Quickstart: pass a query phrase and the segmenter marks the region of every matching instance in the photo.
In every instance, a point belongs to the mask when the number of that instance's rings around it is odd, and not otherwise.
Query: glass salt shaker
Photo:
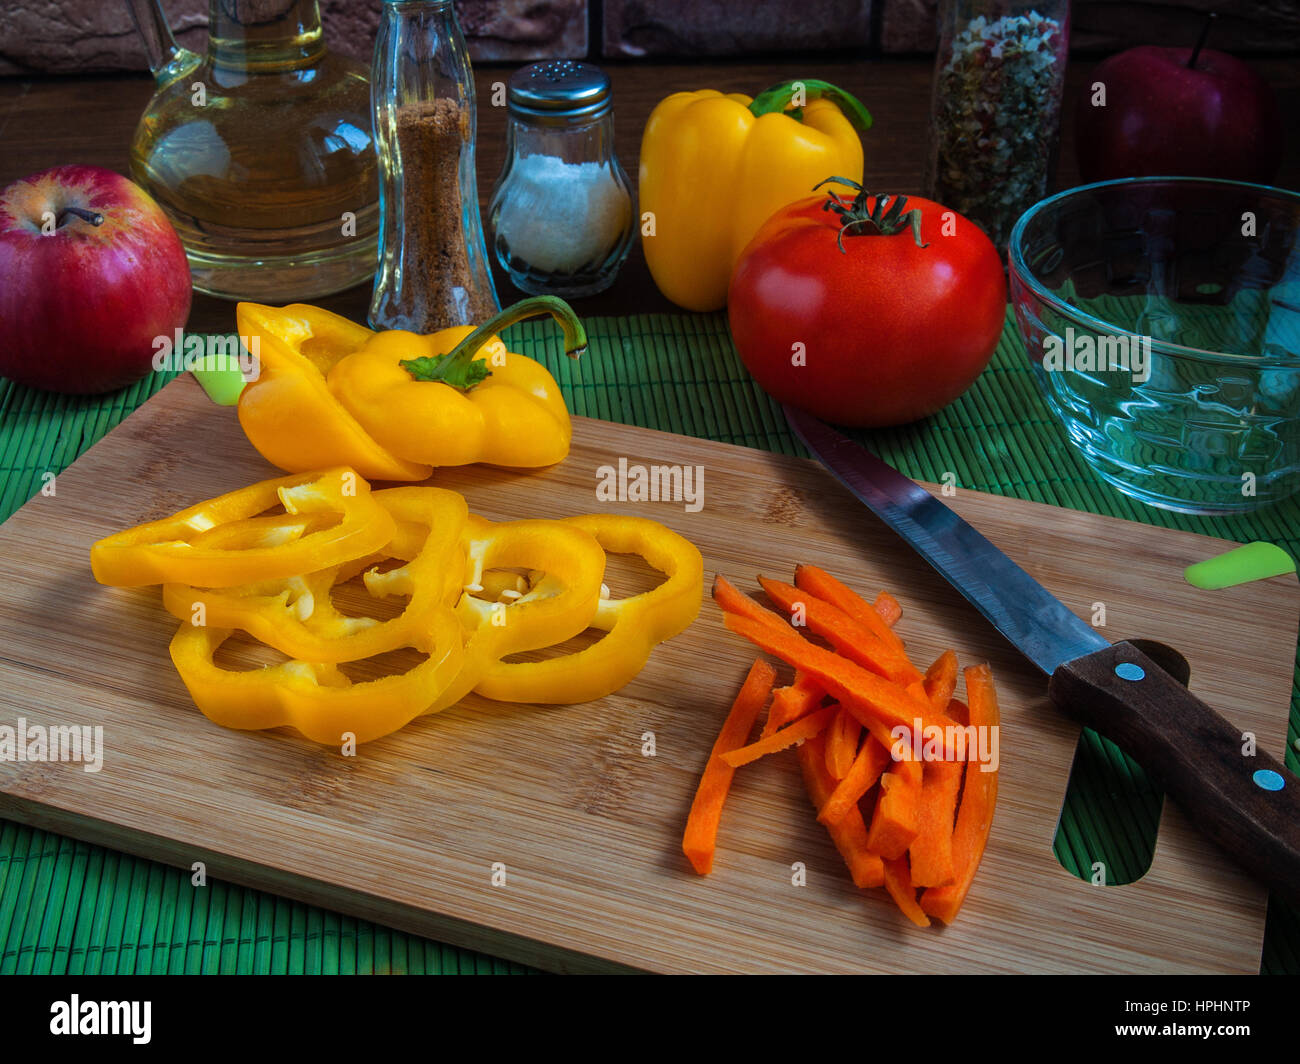
[[[939,0],[939,42],[932,93],[930,139],[923,195],[951,208],[978,224],[1001,251],[1005,251],[1013,226],[1023,212],[1047,195],[1056,170],[1062,95],[1068,52],[1070,0]]]
[[[403,329],[425,334],[453,326],[482,324],[498,312],[479,209],[475,161],[476,101],[469,56],[452,0],[385,0],[374,53],[371,100],[379,162],[381,219],[378,266],[368,320],[374,329]]]
[[[630,183],[615,155],[610,80],[604,72],[591,65],[567,60],[533,64],[514,72],[509,82],[506,162],[494,188],[489,213],[497,259],[517,287],[532,294],[577,297],[601,292],[612,284],[630,248],[634,235],[633,195]]]

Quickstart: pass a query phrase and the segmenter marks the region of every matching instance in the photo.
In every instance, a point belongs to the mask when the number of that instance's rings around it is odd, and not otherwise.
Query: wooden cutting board
[[[1152,870],[1131,886],[1099,886],[1074,879],[1053,858],[1052,842],[1079,729],[1048,704],[1044,681],[967,604],[813,462],[596,421],[577,420],[571,458],[537,475],[474,468],[440,474],[435,482],[465,492],[473,510],[497,520],[611,510],[652,516],[693,539],[705,556],[706,586],[719,571],[748,589],[759,572],[789,579],[796,561],[818,563],[867,593],[891,588],[906,608],[899,629],[920,665],[952,645],[964,664],[991,661],[1003,701],[1000,795],[987,854],[958,923],[922,931],[908,924],[882,891],[857,892],[804,795],[792,756],[768,758],[738,773],[725,813],[713,875],[694,876],[679,849],[683,824],[708,751],[754,653],[726,630],[710,600],[689,632],[659,648],[642,674],[620,693],[590,705],[536,708],[473,699],[346,756],[286,732],[238,733],[213,726],[194,707],[166,655],[175,622],[161,609],[159,589],[105,589],[91,580],[87,549],[97,537],[275,474],[244,440],[232,411],[212,406],[189,376],[176,379],[0,528],[0,725],[103,725],[104,761],[98,774],[71,763],[0,761],[0,815],[188,869],[201,860],[206,873],[499,956],[557,970],[631,968],[670,972],[1257,972],[1268,896],[1200,837],[1167,801]],[[1192,663],[1191,689],[1279,755],[1285,740],[1300,599],[1294,575],[1209,594],[1184,584],[1181,569],[1227,545],[1192,535],[957,489],[952,505],[1084,618],[1104,602],[1109,636],[1157,638],[1179,648]],[[627,462],[704,467],[704,508],[689,513],[684,502],[598,502],[598,469]]]

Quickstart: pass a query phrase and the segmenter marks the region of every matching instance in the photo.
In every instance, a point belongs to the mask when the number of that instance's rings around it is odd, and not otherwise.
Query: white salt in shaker
[[[604,72],[590,65],[567,60],[532,64],[513,73],[508,86],[507,159],[494,189],[489,214],[497,258],[516,286],[529,293],[576,297],[598,293],[611,285],[629,250],[634,236],[632,187],[614,152],[610,80]]]

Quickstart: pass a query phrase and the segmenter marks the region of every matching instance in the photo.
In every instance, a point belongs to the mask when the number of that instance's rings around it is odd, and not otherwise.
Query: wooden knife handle
[[[1300,903],[1300,779],[1255,744],[1252,738],[1198,699],[1131,643],[1123,642],[1060,666],[1051,677],[1049,692],[1055,705],[1114,742],[1140,764],[1185,811],[1192,823],[1233,856],[1249,872],[1291,901]]]

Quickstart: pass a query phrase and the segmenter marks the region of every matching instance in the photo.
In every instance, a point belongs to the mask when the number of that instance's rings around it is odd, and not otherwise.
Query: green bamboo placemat
[[[212,879],[206,887],[191,887],[189,873],[0,820],[0,973],[522,973],[529,969]],[[975,386],[958,402],[923,424],[864,436],[886,460],[914,478],[938,481],[951,471],[962,488],[1023,498],[1237,541],[1268,540],[1300,557],[1300,498],[1244,518],[1194,518],[1151,509],[1120,495],[1089,471],[1043,403],[1011,319],[992,362]],[[512,349],[537,357],[556,375],[573,413],[802,456],[777,407],[748,378],[731,343],[723,314],[589,318],[590,352],[577,364],[562,357],[550,324],[526,321],[506,333]],[[1095,861],[1104,861],[1114,882],[1128,882],[1143,873],[1161,804],[1140,770],[1109,743],[1085,732],[1057,839],[1056,855],[1073,873],[1086,875]],[[61,470],[167,382],[160,374],[112,396],[77,399],[34,392],[0,380],[0,521],[7,518]],[[1260,968],[1263,973],[1300,973],[1300,912],[1274,899]],[[1300,696],[1293,692],[1286,763],[1299,771]]]

